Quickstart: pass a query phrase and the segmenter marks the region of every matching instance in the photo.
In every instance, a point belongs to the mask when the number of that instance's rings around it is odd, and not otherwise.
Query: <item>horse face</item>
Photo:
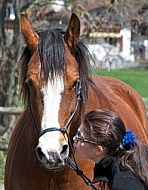
[[[69,148],[67,134],[64,132],[57,131],[61,128],[65,126],[73,111],[74,111],[77,99],[76,89],[75,84],[79,77],[77,70],[77,66],[75,63],[75,68],[74,70],[74,64],[71,69],[71,62],[67,63],[68,67],[64,70],[65,74],[63,78],[63,76],[56,78],[52,83],[49,78],[46,86],[43,86],[41,90],[43,95],[43,114],[41,122],[41,132],[42,132],[48,129],[48,131],[43,134],[39,139],[39,143],[36,149],[36,153],[38,158],[41,162],[46,167],[49,169],[59,169],[65,166],[66,164],[67,158],[69,154]],[[50,131],[51,128],[56,128],[56,130]],[[76,62],[73,59],[73,64]]]
[[[78,42],[79,36],[80,24],[78,19],[76,15],[72,15],[67,31],[63,37],[65,42],[64,44],[66,55],[66,63],[63,68],[62,74],[56,73],[54,77],[49,74],[48,79],[42,83],[42,76],[40,72],[41,68],[41,57],[38,49],[39,37],[34,31],[29,23],[27,18],[22,15],[21,20],[21,25],[22,33],[25,39],[27,46],[32,52],[32,57],[28,65],[28,74],[29,81],[33,81],[33,85],[35,90],[35,96],[38,96],[39,100],[35,106],[37,110],[33,110],[32,109],[33,113],[38,112],[38,114],[34,114],[40,121],[40,132],[42,133],[48,129],[48,131],[44,133],[39,137],[38,144],[36,150],[36,154],[40,162],[47,168],[53,170],[58,170],[64,167],[66,163],[69,153],[69,147],[67,134],[62,132],[58,129],[65,126],[75,108],[77,99],[76,88],[76,84],[79,79],[78,65],[75,59],[72,55],[74,45]],[[32,97],[32,101],[37,98],[38,97]],[[57,130],[49,130],[54,127]]]

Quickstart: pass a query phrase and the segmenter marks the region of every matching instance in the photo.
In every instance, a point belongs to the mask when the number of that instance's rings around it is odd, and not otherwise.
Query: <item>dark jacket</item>
[[[94,170],[94,178],[93,183],[95,183],[101,181],[107,181],[112,182],[112,190],[148,190],[148,188],[141,180],[141,179],[130,170],[126,168],[121,165],[119,159],[115,158],[106,159],[108,158],[106,158],[102,160],[102,161],[95,165]]]

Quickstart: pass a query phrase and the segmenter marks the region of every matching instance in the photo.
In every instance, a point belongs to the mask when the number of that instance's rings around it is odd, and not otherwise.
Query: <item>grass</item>
[[[134,70],[130,69],[116,70],[106,71],[108,70],[93,69],[91,75],[93,75],[108,76],[113,77],[119,79],[122,81],[123,81],[128,84],[132,87],[139,93],[141,97],[146,98],[144,97],[148,97],[148,70]]]
[[[5,162],[7,153],[6,148],[8,146],[8,142],[6,141],[0,141],[0,148],[1,146],[0,155],[0,185],[4,183],[4,174]]]
[[[5,163],[6,155],[6,151],[0,151],[0,185],[4,183],[4,173]]]

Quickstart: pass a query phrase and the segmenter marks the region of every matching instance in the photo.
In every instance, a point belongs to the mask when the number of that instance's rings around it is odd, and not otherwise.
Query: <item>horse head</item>
[[[69,126],[76,124],[79,119],[81,114],[77,111],[81,109],[79,103],[81,95],[81,101],[85,101],[84,95],[80,93],[81,87],[81,83],[83,83],[85,92],[87,92],[87,85],[81,80],[86,80],[87,74],[87,68],[83,68],[83,71],[80,72],[80,67],[79,63],[83,56],[79,51],[81,44],[79,44],[80,26],[80,22],[77,16],[73,13],[70,19],[66,32],[58,30],[48,30],[35,32],[28,19],[24,14],[21,14],[21,32],[25,40],[27,46],[25,50],[28,55],[23,59],[26,59],[26,63],[24,67],[26,71],[24,75],[24,83],[30,88],[26,88],[25,92],[29,91],[29,96],[28,107],[30,110],[33,121],[38,134],[38,144],[36,148],[36,155],[40,162],[47,168],[53,170],[57,170],[63,168],[66,164],[69,153],[69,140],[73,136],[75,131]],[[81,77],[85,72],[86,77]]]

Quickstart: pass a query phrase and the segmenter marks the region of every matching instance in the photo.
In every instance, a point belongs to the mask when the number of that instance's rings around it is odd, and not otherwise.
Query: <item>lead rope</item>
[[[72,166],[68,165],[67,164],[68,167],[74,170],[77,174],[78,175],[79,175],[88,186],[92,187],[93,190],[97,190],[97,188],[95,188],[90,179],[84,174],[82,170],[80,170],[75,162],[69,157],[68,156],[68,160],[71,165]]]
[[[30,100],[30,87],[31,89],[29,82],[28,85],[28,105],[31,116],[31,117],[33,121],[33,126],[36,133],[38,139],[39,139],[39,135],[40,137],[39,132],[37,126],[36,121],[33,114]]]

